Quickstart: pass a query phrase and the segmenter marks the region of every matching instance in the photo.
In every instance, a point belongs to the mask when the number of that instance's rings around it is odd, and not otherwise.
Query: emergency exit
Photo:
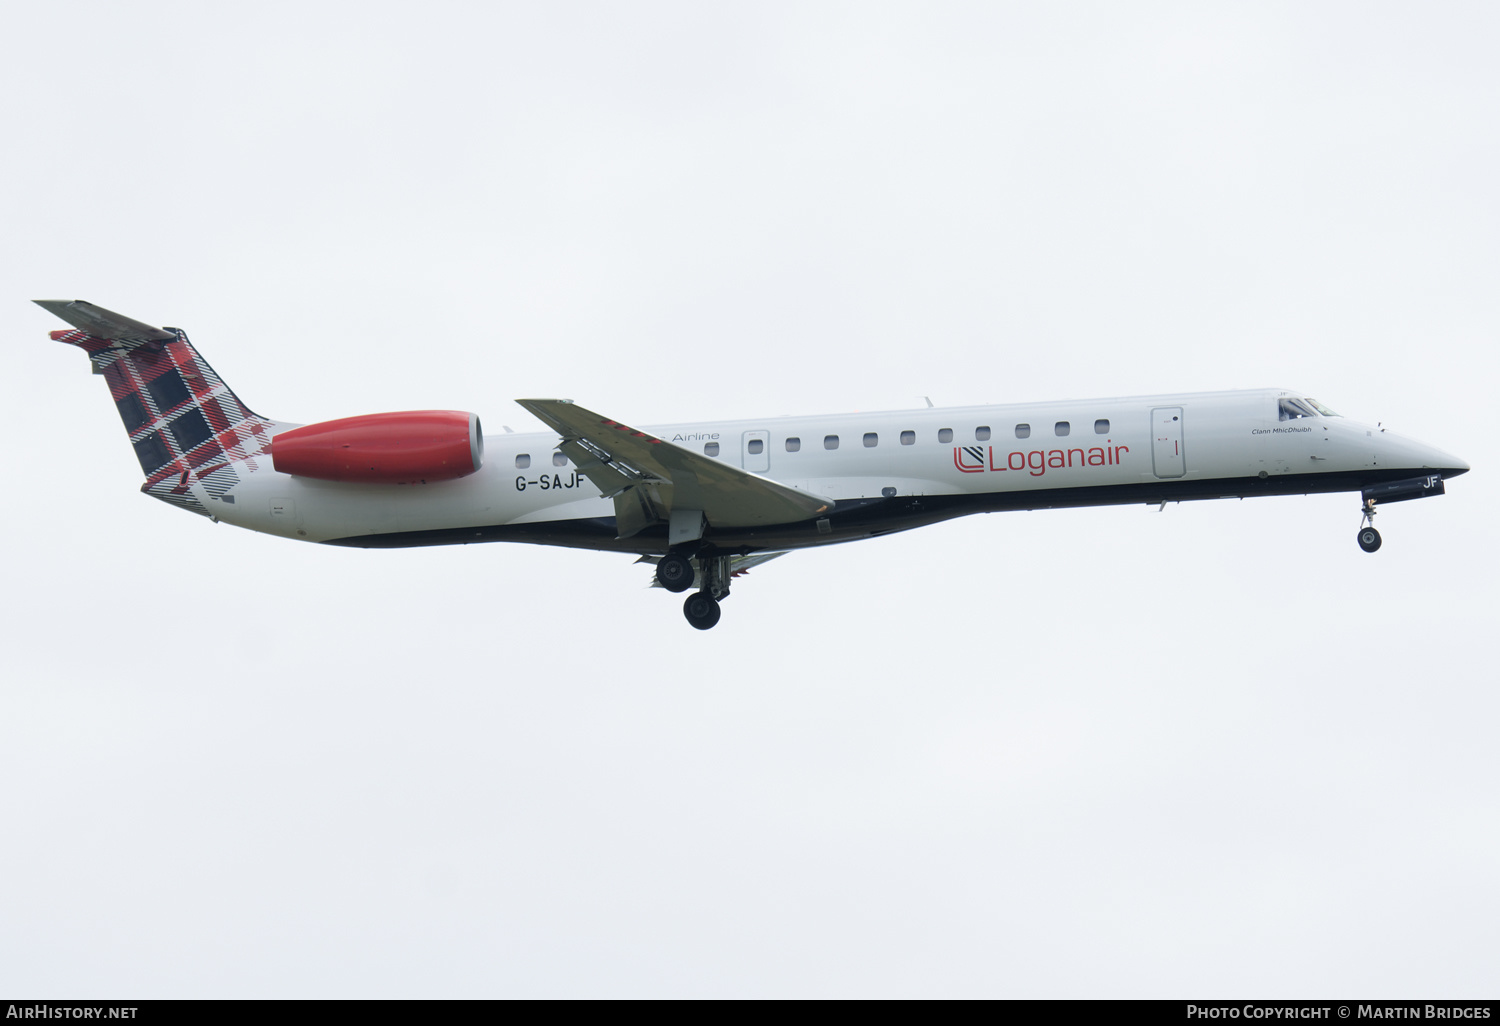
[[[1183,408],[1179,407],[1153,408],[1153,467],[1155,475],[1160,478],[1175,478],[1183,476],[1185,472],[1183,445]]]

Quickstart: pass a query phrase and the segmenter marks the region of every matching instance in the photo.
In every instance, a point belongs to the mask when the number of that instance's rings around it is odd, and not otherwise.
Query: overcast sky
[[[861,996],[1493,997],[1500,951],[1500,765],[1496,698],[1495,403],[1500,327],[1500,10],[1490,3],[344,4],[13,3],[0,38],[0,309],[12,405],[0,732],[0,992],[17,997]],[[561,395],[631,423],[1165,392],[1282,385],[1462,456],[1474,465],[1441,499],[1388,506],[1378,555],[1359,552],[1357,495],[993,515],[782,558],[738,582],[717,629],[700,634],[627,556],[501,545],[376,552],[299,544],[216,525],[137,494],[141,475],[104,386],[30,298],[82,298],[148,322],[180,326],[250,407],[291,422],[429,406],[477,411],[491,431],[541,429],[511,399]]]

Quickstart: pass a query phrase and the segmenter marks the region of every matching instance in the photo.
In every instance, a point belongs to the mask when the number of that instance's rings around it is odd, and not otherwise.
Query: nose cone
[[[1439,471],[1444,479],[1464,474],[1471,469],[1467,461],[1423,442],[1391,435],[1385,435],[1394,442],[1393,451],[1389,454],[1396,456],[1399,462],[1406,463],[1414,469]]]
[[[1456,456],[1433,447],[1423,445],[1423,457],[1425,465],[1441,472],[1444,478],[1454,477],[1465,473],[1471,469],[1468,462]]]

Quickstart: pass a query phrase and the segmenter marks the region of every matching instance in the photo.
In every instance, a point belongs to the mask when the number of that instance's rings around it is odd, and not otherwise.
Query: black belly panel
[[[850,541],[910,529],[977,513],[1285,495],[1359,491],[1369,485],[1411,477],[1412,469],[1370,470],[1365,471],[1204,480],[1164,480],[1115,485],[949,495],[903,496],[840,500],[825,518],[753,529],[710,530],[703,540],[719,553],[730,554],[793,549]],[[373,549],[490,542],[516,542],[642,554],[661,554],[667,551],[666,525],[657,525],[627,539],[617,539],[614,517],[401,532],[332,539],[325,543]],[[1459,472],[1442,471],[1444,478]]]

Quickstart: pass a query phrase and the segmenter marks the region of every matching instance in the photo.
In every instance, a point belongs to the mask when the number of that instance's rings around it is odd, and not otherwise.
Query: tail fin
[[[208,503],[235,501],[227,492],[268,453],[273,422],[250,411],[203,360],[180,329],[153,327],[82,301],[40,300],[34,301],[76,328],[51,332],[51,338],[83,348],[88,354],[95,374],[103,374],[147,480],[141,491],[203,515],[211,515]]]

